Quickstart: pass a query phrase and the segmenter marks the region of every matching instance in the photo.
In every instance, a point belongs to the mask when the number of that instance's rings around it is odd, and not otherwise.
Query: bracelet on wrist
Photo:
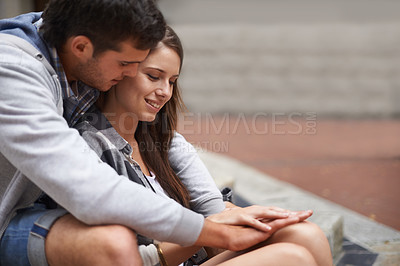
[[[155,244],[157,251],[159,257],[160,263],[161,266],[168,266],[168,264],[165,259],[163,252],[160,246],[158,245],[160,244]]]

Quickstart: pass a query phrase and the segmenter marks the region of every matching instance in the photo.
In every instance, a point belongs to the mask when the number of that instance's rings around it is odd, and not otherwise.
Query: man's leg
[[[45,250],[48,263],[53,266],[64,265],[142,265],[142,263],[136,240],[136,234],[130,229],[126,227],[118,225],[89,226],[79,221],[71,215],[67,214],[57,220],[51,228],[47,236],[45,243]]]
[[[2,236],[0,243],[0,265],[11,265],[15,266],[26,265],[47,265],[45,253],[44,243],[48,230],[55,221],[67,213],[67,211],[63,209],[47,209],[44,204],[36,203],[34,205],[17,211],[16,215],[12,218]]]

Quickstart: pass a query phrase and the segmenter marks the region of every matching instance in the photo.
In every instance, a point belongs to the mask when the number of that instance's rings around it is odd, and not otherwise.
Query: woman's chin
[[[150,116],[146,116],[142,118],[144,119],[140,119],[140,121],[145,122],[154,122],[156,118],[155,114],[154,116],[152,115],[148,115]]]

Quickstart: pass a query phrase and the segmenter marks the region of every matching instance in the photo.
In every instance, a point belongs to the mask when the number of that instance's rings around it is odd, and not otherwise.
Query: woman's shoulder
[[[105,134],[102,133],[103,129],[107,128],[108,122],[99,110],[95,107],[91,107],[82,117],[74,127],[84,139],[93,150],[99,155],[101,155],[103,151],[105,146],[110,145],[110,141]]]

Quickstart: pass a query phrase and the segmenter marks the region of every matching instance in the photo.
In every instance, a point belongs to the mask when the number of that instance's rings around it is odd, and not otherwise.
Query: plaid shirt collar
[[[74,94],[67,80],[67,78],[62,65],[59,58],[56,48],[52,47],[51,49],[50,47],[50,54],[53,61],[53,66],[55,69],[62,88],[63,99],[69,98],[70,97],[74,95]]]
[[[95,102],[100,94],[98,90],[87,85],[80,81],[74,81],[70,84],[69,84],[64,70],[57,52],[56,48],[52,47],[46,43],[48,48],[53,66],[58,76],[59,81],[61,85],[62,91],[64,112],[63,115],[67,121],[70,127],[74,126],[77,122],[82,116]],[[39,19],[38,21],[34,23],[40,36],[41,35],[40,30],[43,20]],[[74,91],[78,93],[75,95]]]
[[[53,65],[58,75],[62,90],[63,98],[64,113],[63,116],[67,121],[70,127],[74,126],[77,122],[88,109],[94,104],[97,99],[99,95],[99,91],[87,85],[80,81],[74,81],[69,85],[67,78],[56,49],[53,46],[50,50],[50,52],[54,65]],[[74,91],[78,93],[75,95]]]
[[[95,133],[96,137],[92,133],[86,140],[90,146],[95,145],[95,149],[101,149],[101,153],[100,158],[111,165],[114,165],[118,173],[125,173],[124,175],[128,176],[134,182],[141,184],[155,192],[155,190],[142,171],[140,166],[132,157],[133,150],[131,145],[118,133],[103,113],[94,105],[87,110],[87,111],[82,117],[78,124],[77,128],[81,133],[87,131]],[[134,172],[133,174],[129,169],[133,168]],[[150,172],[153,177],[155,173]],[[120,168],[126,169],[125,171]],[[123,155],[122,157],[118,155]]]
[[[107,139],[112,140],[113,145],[118,149],[116,150],[122,151],[126,154],[130,156],[133,150],[130,145],[115,129],[106,117],[100,110],[99,108],[94,105],[88,109],[88,110],[82,118],[82,121],[86,121],[88,123],[103,134]]]
[[[63,115],[67,121],[70,127],[74,126],[77,122],[82,116],[95,102],[100,94],[98,90],[87,85],[80,81],[75,81],[69,84],[67,78],[56,49],[47,44],[52,62],[58,76],[59,81],[61,85],[62,91],[64,112]],[[34,23],[40,36],[41,35],[40,30],[43,20],[39,19],[38,21]],[[75,95],[74,91],[78,93]],[[72,86],[74,89],[73,91]]]

